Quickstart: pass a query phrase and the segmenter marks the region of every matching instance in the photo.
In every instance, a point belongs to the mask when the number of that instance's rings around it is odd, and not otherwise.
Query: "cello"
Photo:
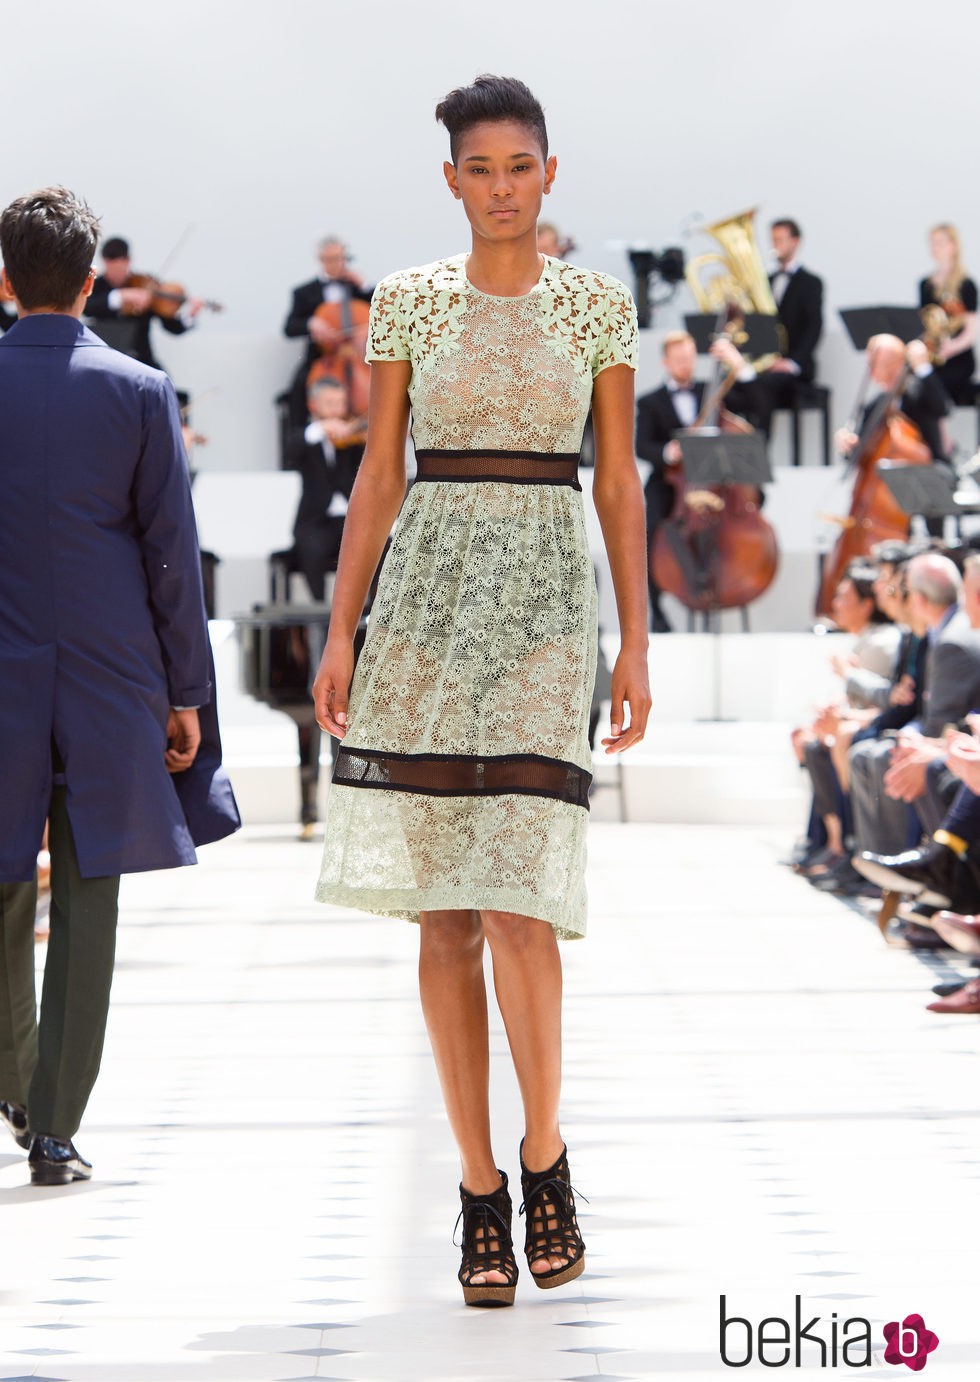
[[[673,466],[666,475],[675,492],[671,515],[658,528],[651,547],[650,572],[658,589],[677,598],[688,610],[706,613],[723,609],[744,608],[768,589],[778,569],[778,547],[774,531],[760,511],[761,492],[753,485],[724,484],[698,490],[688,485],[681,466]],[[734,364],[725,376],[720,362],[715,381],[707,392],[696,424],[679,435],[753,434],[754,428],[743,418],[723,407],[723,400],[737,378],[738,366]]]
[[[889,540],[907,540],[910,530],[910,517],[899,506],[877,469],[878,462],[887,458],[913,465],[928,465],[933,459],[919,428],[900,411],[900,402],[908,381],[910,366],[906,357],[893,383],[872,405],[849,460],[848,470],[855,475],[849,512],[845,518],[832,518],[842,529],[833,548],[824,558],[816,608],[817,615],[829,616],[835,589],[852,561],[868,557],[876,544]],[[872,352],[854,412],[857,417],[875,365],[875,356]]]
[[[348,416],[365,419],[365,425],[347,444],[365,440],[370,390],[370,368],[365,359],[370,308],[366,302],[346,296],[339,302],[323,302],[315,309],[314,318],[329,328],[330,334],[325,343],[320,345],[320,358],[313,363],[307,375],[307,388],[317,380],[326,377],[334,378],[346,391]]]

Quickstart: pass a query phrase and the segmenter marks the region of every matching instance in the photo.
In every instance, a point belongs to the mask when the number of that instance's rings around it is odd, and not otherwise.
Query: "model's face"
[[[131,260],[127,257],[104,261],[103,276],[112,288],[122,287],[130,275]]]
[[[461,201],[475,235],[492,242],[508,241],[534,234],[543,198],[551,189],[557,166],[555,156],[545,160],[535,133],[522,124],[506,121],[476,125],[463,135],[457,154],[457,164],[444,163],[444,173],[451,192]]]
[[[799,242],[796,238],[792,236],[785,226],[776,226],[771,229],[771,237],[773,250],[781,264],[789,263],[795,255]]]
[[[930,251],[933,259],[940,267],[950,267],[955,257],[955,245],[951,237],[945,231],[933,231],[930,236]]]
[[[676,382],[682,385],[688,385],[693,378],[697,360],[697,353],[696,346],[693,340],[674,343],[670,346],[664,354],[664,361],[667,371]]]

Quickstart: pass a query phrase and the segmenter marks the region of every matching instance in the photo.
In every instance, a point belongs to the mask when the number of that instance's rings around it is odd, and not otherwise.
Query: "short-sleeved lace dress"
[[[339,749],[328,801],[318,900],[414,921],[424,910],[495,909],[545,919],[562,939],[584,935],[586,834],[591,762],[588,727],[596,657],[596,589],[576,468],[595,375],[612,364],[636,365],[636,316],[630,293],[616,279],[547,258],[540,280],[526,296],[488,296],[469,284],[462,255],[394,274],[379,284],[372,300],[368,360],[412,362],[410,392],[418,475],[399,516],[351,690],[348,731]]]

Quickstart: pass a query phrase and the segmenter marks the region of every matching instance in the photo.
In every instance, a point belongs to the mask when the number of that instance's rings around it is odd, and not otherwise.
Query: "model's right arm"
[[[347,699],[353,672],[353,640],[370,585],[405,494],[405,448],[409,415],[408,387],[412,368],[408,361],[372,362],[367,445],[352,492],[341,545],[327,641],[313,689],[315,712],[319,725],[340,739],[346,732]]]

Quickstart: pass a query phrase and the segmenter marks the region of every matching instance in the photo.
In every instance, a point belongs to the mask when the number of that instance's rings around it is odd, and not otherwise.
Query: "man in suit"
[[[314,383],[308,391],[308,405],[312,420],[303,433],[294,438],[288,454],[289,468],[300,472],[303,487],[294,527],[294,541],[299,565],[314,600],[323,601],[326,574],[336,569],[346,512],[364,447],[363,443],[349,441],[362,424],[347,417],[346,394],[339,381],[326,377]]]
[[[0,342],[0,704],[0,1117],[29,1152],[32,1182],[48,1185],[89,1178],[92,1169],[72,1143],[99,1070],[112,979],[119,874],[195,863],[194,845],[230,833],[239,823],[229,785],[221,774],[216,719],[201,736],[211,697],[211,661],[196,533],[176,397],[166,376],[108,348],[79,321],[93,285],[98,222],[85,203],[63,188],[53,186],[15,200],[0,216],[3,286],[14,293],[19,319]],[[51,923],[39,1023],[35,1019],[33,926],[37,854],[47,818],[51,851]]]
[[[928,809],[927,771],[930,764],[945,757],[944,735],[950,725],[956,725],[980,704],[980,604],[976,597],[980,587],[980,568],[967,571],[966,589],[954,564],[947,557],[929,552],[910,561],[907,574],[909,619],[914,629],[926,637],[925,668],[921,718],[901,730],[897,744],[887,738],[856,744],[849,754],[851,795],[857,856],[895,856],[903,852],[911,834],[919,834],[919,822],[909,807]],[[858,872],[865,872],[857,857]]]
[[[677,434],[695,423],[704,401],[706,382],[694,378],[698,350],[693,337],[687,331],[673,331],[664,336],[662,356],[666,377],[663,385],[637,399],[635,449],[638,457],[650,463],[652,469],[645,485],[648,553],[658,528],[672,511],[675,492],[668,475],[683,462],[682,444]],[[760,421],[761,389],[754,371],[730,340],[724,337],[714,342],[710,352],[713,358],[736,374],[736,381],[725,397],[725,406],[755,425]],[[660,592],[648,574],[651,608],[651,626],[653,633],[669,632],[671,627],[660,606]]]
[[[768,435],[774,409],[791,407],[800,385],[812,382],[816,374],[815,352],[823,329],[823,281],[801,265],[799,255],[802,233],[797,221],[789,218],[780,218],[772,223],[770,230],[772,247],[778,266],[770,278],[770,284],[786,339],[785,352],[761,376],[763,408],[762,424]]]
[[[17,318],[16,311],[9,305],[5,302],[0,301],[0,333],[4,333],[16,322]]]
[[[938,374],[929,361],[928,349],[922,340],[913,340],[906,345],[896,336],[881,334],[869,339],[866,350],[870,382],[879,392],[865,406],[858,424],[858,434],[841,427],[834,436],[839,453],[847,458],[882,422],[882,408],[887,406],[888,396],[900,383],[903,372],[907,369],[908,375],[898,402],[899,409],[921,431],[922,443],[908,441],[893,424],[889,423],[893,433],[893,447],[889,454],[892,459],[921,463],[930,459],[944,464],[948,461],[941,425],[950,408],[950,403]]]
[[[321,269],[320,276],[293,289],[291,305],[283,328],[286,338],[306,338],[306,352],[289,388],[289,403],[290,421],[293,426],[302,426],[306,421],[306,378],[310,367],[317,358],[319,345],[330,343],[330,329],[315,317],[316,309],[324,303],[341,302],[346,299],[370,302],[374,289],[366,287],[361,277],[349,266],[347,247],[335,235],[322,239],[316,250]]]
[[[122,237],[111,237],[102,247],[103,271],[96,278],[85,309],[85,315],[99,324],[97,334],[104,333],[110,345],[144,364],[156,369],[162,368],[154,357],[150,335],[151,324],[156,320],[169,334],[182,335],[194,325],[203,305],[200,299],[188,298],[175,316],[161,316],[151,310],[152,291],[146,287],[126,286],[132,270],[129,245]]]

